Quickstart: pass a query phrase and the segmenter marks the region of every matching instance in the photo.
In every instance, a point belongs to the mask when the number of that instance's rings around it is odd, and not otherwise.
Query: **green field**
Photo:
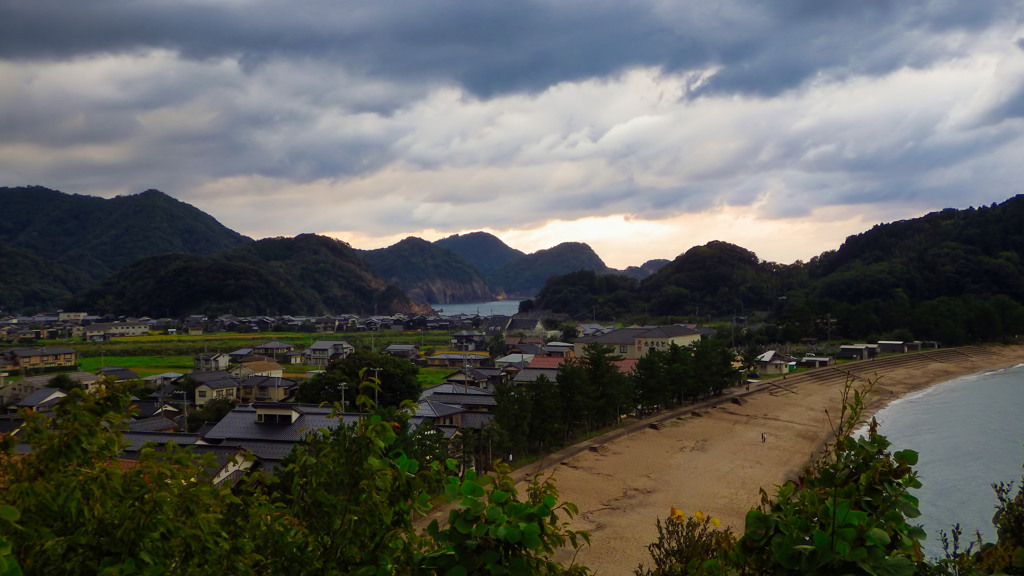
[[[81,370],[95,374],[100,368],[114,366],[130,369],[142,377],[169,372],[186,373],[192,370],[194,364],[193,356],[102,356],[80,359]]]
[[[297,349],[303,350],[318,340],[345,340],[357,348],[373,349],[379,352],[392,343],[415,344],[424,352],[430,355],[433,351],[447,349],[449,342],[448,333],[443,331],[423,332],[399,332],[383,331],[374,333],[358,332],[329,334],[321,333],[314,334],[297,332],[277,333],[220,333],[197,336],[181,335],[157,335],[116,338],[108,342],[97,343],[67,340],[46,341],[45,346],[69,346],[78,351],[80,358],[91,358],[103,356],[118,357],[153,356],[190,356],[203,352],[216,352],[227,353],[242,348],[250,348],[262,343],[275,340],[295,345]]]
[[[195,354],[205,352],[227,353],[243,348],[251,348],[264,342],[279,341],[295,345],[297,350],[303,350],[318,340],[345,340],[357,348],[373,349],[379,352],[391,344],[416,344],[425,355],[448,349],[449,335],[444,331],[422,332],[399,332],[384,331],[375,333],[361,332],[327,334],[321,333],[315,334],[296,332],[254,333],[219,333],[196,336],[184,335],[157,335],[116,338],[108,342],[99,343],[65,340],[45,341],[45,347],[65,346],[74,348],[78,353],[81,370],[95,374],[102,367],[117,366],[129,369],[143,377],[169,372],[187,373],[193,369]],[[424,387],[436,385],[455,370],[447,368],[420,368],[419,379]],[[303,378],[309,366],[286,366],[286,377]]]

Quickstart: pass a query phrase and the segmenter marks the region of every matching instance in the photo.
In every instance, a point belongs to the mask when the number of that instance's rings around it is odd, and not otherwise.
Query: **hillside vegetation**
[[[596,312],[597,318],[662,317],[700,321],[713,317],[757,316],[765,338],[771,341],[795,341],[803,338],[834,339],[842,338],[867,339],[891,335],[940,341],[950,345],[1015,338],[1024,332],[1024,231],[1024,195],[999,204],[967,210],[944,210],[916,219],[878,225],[869,231],[848,238],[838,250],[826,252],[808,262],[785,265],[760,260],[752,251],[720,241],[692,248],[633,288],[610,276],[575,274],[550,279],[535,301],[537,307],[572,314]]]

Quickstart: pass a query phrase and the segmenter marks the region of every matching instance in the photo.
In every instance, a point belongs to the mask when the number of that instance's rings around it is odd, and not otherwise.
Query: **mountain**
[[[511,298],[520,297],[531,297],[538,293],[548,278],[559,275],[582,270],[593,271],[599,273],[608,273],[609,269],[588,244],[576,242],[567,242],[545,250],[541,250],[508,262],[494,272],[492,287],[503,295]]]
[[[453,252],[478,269],[488,281],[503,266],[514,260],[524,257],[525,253],[508,246],[498,238],[486,232],[474,232],[469,234],[451,236],[435,241],[435,245],[445,248]]]
[[[639,291],[641,297],[649,306],[650,313],[660,315],[692,313],[699,318],[702,307],[706,314],[729,312],[734,307],[738,312],[744,303],[769,303],[769,270],[753,252],[727,242],[713,241],[705,245],[691,248],[641,283]]]
[[[359,254],[345,243],[322,236],[307,234],[291,238],[271,238],[258,241],[210,256],[176,254],[148,257],[117,272],[72,302],[75,309],[86,309],[104,313],[179,317],[196,313],[211,314],[232,313],[238,315],[271,314],[320,315],[344,311],[385,314],[417,311],[416,307],[399,289],[389,286],[374,275]]]
[[[248,243],[250,239],[231,230],[196,208],[155,190],[107,199],[89,196],[65,194],[47,187],[0,188],[0,203],[8,217],[0,219],[0,263],[16,252],[33,255],[18,264],[0,264],[5,269],[17,266],[18,276],[0,276],[0,294],[10,294],[17,290],[2,278],[35,278],[37,290],[9,302],[19,306],[51,306],[60,300],[89,286],[110,274],[144,257],[168,253],[209,254]]]
[[[875,298],[886,298],[893,290],[900,289],[916,298],[926,299],[967,294],[981,296],[1006,295],[1018,301],[1024,300],[1024,195],[1019,195],[1000,204],[964,210],[947,209],[914,219],[878,225],[866,232],[848,237],[838,250],[827,252],[809,262],[808,271],[818,297],[847,303]]]
[[[603,277],[574,274],[550,278],[534,304],[538,307],[571,314],[583,312],[603,319],[656,316],[702,322],[712,319],[754,313],[763,325],[762,340],[766,344],[811,338],[819,340],[933,339],[949,346],[979,341],[1016,340],[1024,329],[1024,197],[1019,195],[1000,204],[964,210],[947,209],[914,219],[878,225],[866,232],[848,237],[838,250],[825,252],[804,264],[783,265],[761,261],[751,251],[722,241],[691,248],[631,290]]]
[[[405,291],[412,301],[427,303],[443,303],[486,301],[491,299],[491,292],[479,270],[456,253],[437,243],[431,243],[419,238],[409,237],[389,247],[361,252],[377,275]]]
[[[657,272],[672,261],[665,259],[654,259],[646,262],[640,266],[630,266],[621,272],[625,276],[638,280],[642,280],[649,277]]]

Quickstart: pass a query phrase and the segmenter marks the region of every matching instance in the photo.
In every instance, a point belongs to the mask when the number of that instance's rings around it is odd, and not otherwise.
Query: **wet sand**
[[[753,385],[750,391],[740,390],[712,405],[700,405],[653,417],[634,426],[635,431],[612,439],[598,439],[575,451],[553,456],[542,465],[552,474],[562,498],[575,503],[581,510],[572,527],[592,532],[592,546],[581,551],[577,560],[603,576],[627,575],[649,558],[646,547],[656,536],[655,519],[667,517],[671,505],[690,513],[698,509],[742,533],[745,513],[759,503],[761,487],[772,496],[775,486],[796,475],[831,438],[828,412],[834,419],[839,413],[842,388],[848,377],[859,383],[878,380],[867,400],[868,417],[901,395],[964,375],[1012,366],[1024,362],[1024,346],[991,346],[930,351],[822,368]],[[570,558],[563,553],[558,559],[564,562]]]

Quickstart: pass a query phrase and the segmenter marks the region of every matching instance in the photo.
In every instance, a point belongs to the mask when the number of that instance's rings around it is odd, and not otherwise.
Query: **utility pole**
[[[375,406],[379,406],[379,401],[378,397],[379,393],[379,390],[381,386],[381,382],[379,378],[379,373],[382,368],[370,368],[371,371],[374,372],[374,379],[376,380],[375,395]]]

